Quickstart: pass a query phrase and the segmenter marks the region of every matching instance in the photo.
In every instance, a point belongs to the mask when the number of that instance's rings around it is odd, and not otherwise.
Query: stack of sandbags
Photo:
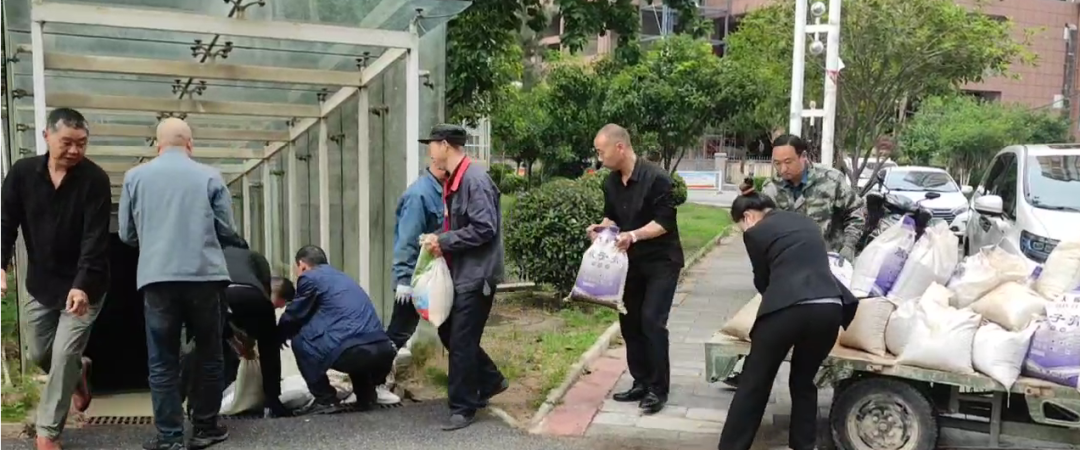
[[[886,328],[885,341],[887,350],[894,355],[900,355],[907,344],[914,328],[919,305],[924,302],[929,302],[938,306],[948,306],[953,293],[941,284],[932,283],[918,301],[902,301],[890,317]]]
[[[926,229],[922,237],[915,243],[892,288],[888,293],[888,297],[895,300],[906,301],[919,299],[932,283],[946,284],[955,270],[958,263],[957,249],[959,244],[958,239],[944,222],[939,222],[933,226]]]
[[[1030,264],[1021,256],[1012,254],[998,247],[983,248],[977,253],[968,257],[959,265],[946,286],[954,293],[951,305],[957,308],[964,308],[973,303],[995,288],[1006,282],[1022,282],[1027,279],[1031,272]]]

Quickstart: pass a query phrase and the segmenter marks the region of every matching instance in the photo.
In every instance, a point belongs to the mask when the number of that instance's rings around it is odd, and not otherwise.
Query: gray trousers
[[[45,307],[35,300],[31,299],[23,303],[23,310],[26,315],[29,359],[47,373],[47,380],[39,400],[35,422],[38,436],[42,436],[52,439],[58,438],[64,427],[71,404],[71,398],[81,377],[82,369],[82,356],[88,342],[92,326],[105,300],[91,304],[86,315],[79,317],[62,310],[56,310]]]

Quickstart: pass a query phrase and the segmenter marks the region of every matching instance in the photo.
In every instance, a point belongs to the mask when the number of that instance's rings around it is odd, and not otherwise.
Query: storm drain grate
[[[87,419],[86,425],[99,426],[144,426],[153,424],[153,417],[149,416],[95,416]],[[244,414],[221,416],[226,420],[248,420],[261,419],[264,415],[257,413]],[[353,403],[344,406],[339,412],[362,412],[366,410],[358,407]],[[390,409],[402,407],[403,403],[386,405],[379,404],[376,409]]]
[[[95,416],[87,419],[86,425],[99,425],[112,426],[123,425],[140,426],[153,424],[153,417],[149,416]]]

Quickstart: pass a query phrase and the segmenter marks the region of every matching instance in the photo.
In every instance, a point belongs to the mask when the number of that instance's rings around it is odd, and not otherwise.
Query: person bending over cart
[[[745,360],[743,375],[729,409],[728,419],[720,436],[719,450],[747,450],[751,448],[769,399],[775,378],[787,355],[791,352],[790,388],[792,404],[789,446],[792,450],[813,450],[815,446],[818,405],[814,377],[834,345],[840,328],[848,325],[854,316],[858,301],[831,273],[826,244],[816,223],[803,214],[778,210],[771,198],[750,192],[735,199],[731,210],[732,218],[743,231],[744,244],[753,268],[755,287],[763,297],[751,335],[751,349]]]

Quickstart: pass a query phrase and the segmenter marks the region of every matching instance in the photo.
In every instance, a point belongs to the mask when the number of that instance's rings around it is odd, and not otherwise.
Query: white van
[[[985,246],[999,245],[1004,249],[1015,254],[1022,254],[1034,263],[1043,263],[1060,240],[1080,233],[1080,144],[1052,144],[1048,145],[1023,145],[1007,147],[996,155],[973,195],[971,215],[966,225],[965,253],[970,254]]]

